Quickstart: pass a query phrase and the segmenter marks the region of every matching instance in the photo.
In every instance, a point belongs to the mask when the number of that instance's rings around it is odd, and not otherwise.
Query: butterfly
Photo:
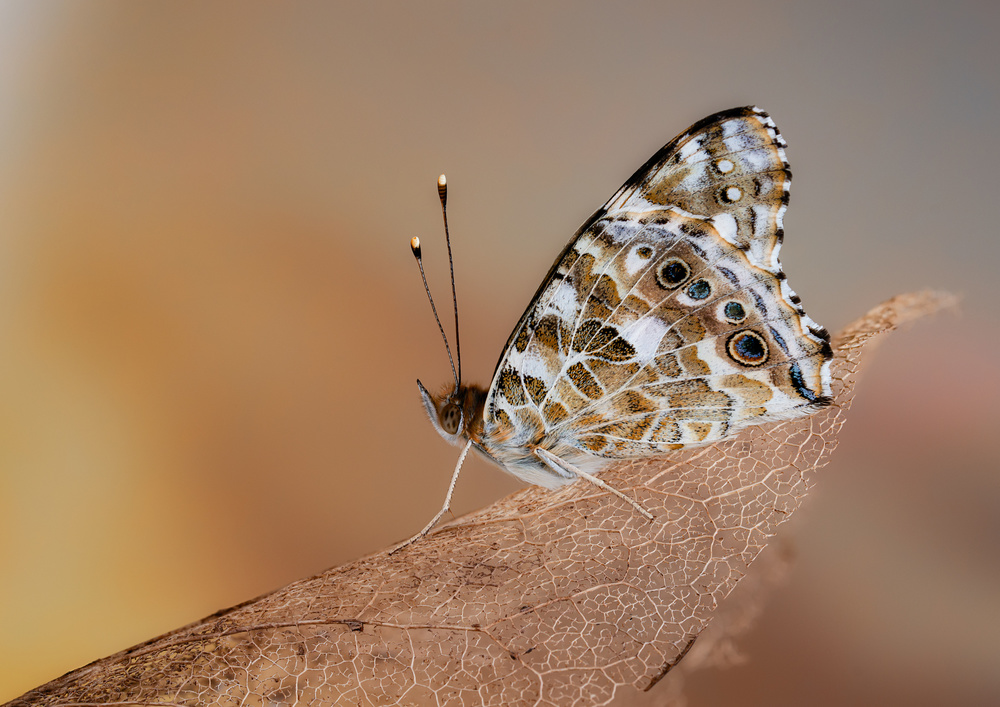
[[[735,434],[745,427],[809,414],[829,404],[831,348],[827,331],[809,318],[789,286],[778,259],[791,176],[784,149],[787,145],[769,115],[754,106],[720,112],[697,122],[654,154],[580,229],[556,259],[506,343],[489,388],[462,383],[459,365],[454,384],[436,396],[417,383],[429,419],[446,442],[464,445],[443,510],[412,541],[427,533],[448,509],[459,471],[470,448],[523,481],[552,489],[582,478],[610,491],[651,519],[653,515],[629,497],[599,480],[601,470],[618,461],[665,456],[678,448],[712,443]],[[442,174],[439,186],[447,234],[446,183]],[[413,240],[414,253],[420,263],[419,241]]]

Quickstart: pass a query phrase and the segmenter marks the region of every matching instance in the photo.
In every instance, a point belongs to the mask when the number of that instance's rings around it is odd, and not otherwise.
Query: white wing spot
[[[546,388],[552,387],[555,376],[555,372],[551,369],[554,367],[552,362],[537,353],[532,353],[531,355],[525,356],[516,369],[524,375],[529,375],[542,380]]]
[[[649,361],[655,356],[660,342],[667,333],[667,325],[663,322],[654,318],[644,318],[624,327],[619,334],[635,348],[637,360],[643,362]]]
[[[648,244],[641,244],[632,248],[628,254],[625,261],[625,267],[626,271],[629,275],[633,275],[646,266],[653,253],[653,249]]]
[[[553,294],[549,303],[548,309],[555,311],[561,319],[572,321],[575,317],[579,304],[577,301],[577,294],[572,285],[564,281],[560,285]]]
[[[728,242],[735,245],[737,240],[737,232],[738,228],[736,220],[732,214],[725,213],[712,217],[711,221],[722,238]]]
[[[756,149],[749,149],[741,155],[745,161],[753,171],[767,171],[773,164],[771,156],[766,150]]]
[[[727,159],[721,159],[716,162],[716,166],[720,173],[725,174],[729,173],[733,170],[735,166],[733,162]]]
[[[734,186],[729,186],[726,191],[726,197],[730,202],[734,202],[740,199],[742,195],[740,189]]]
[[[698,137],[692,139],[681,147],[678,154],[681,161],[689,163],[699,161],[707,157],[707,153],[701,150],[702,138]]]
[[[724,137],[728,137],[742,132],[745,130],[746,122],[744,118],[738,118],[740,119],[729,120],[722,123],[721,125]]]

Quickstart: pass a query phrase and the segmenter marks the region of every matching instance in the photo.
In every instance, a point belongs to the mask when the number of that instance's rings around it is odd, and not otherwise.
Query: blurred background
[[[1000,452],[997,447],[1000,332],[997,170],[1000,165],[1000,5],[988,2],[446,3],[43,3],[6,0],[0,11],[0,702],[78,666],[326,568],[371,553],[418,530],[439,507],[458,451],[443,444],[424,417],[413,381],[444,385],[451,375],[407,242],[420,235],[431,285],[447,310],[447,269],[435,179],[447,172],[466,378],[487,384],[508,334],[556,255],[576,229],[656,149],[697,119],[733,105],[757,104],[769,111],[788,140],[794,184],[782,262],[811,316],[835,332],[884,298],[929,286],[963,294],[961,313],[945,313],[892,336],[867,367],[840,448],[793,525],[796,558],[787,584],[772,595],[754,631],[740,642],[747,662],[726,672],[693,676],[687,690],[691,705],[996,704],[1000,699]],[[516,481],[474,459],[459,484],[455,510],[466,513],[518,488]]]

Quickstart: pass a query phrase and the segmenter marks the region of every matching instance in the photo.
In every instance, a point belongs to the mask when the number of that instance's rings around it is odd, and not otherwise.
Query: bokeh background
[[[408,248],[411,235],[421,236],[432,286],[447,309],[447,270],[434,180],[448,173],[466,377],[486,383],[510,330],[554,258],[577,227],[656,149],[692,122],[719,109],[755,103],[770,111],[787,139],[794,176],[783,263],[811,316],[834,331],[891,294],[931,286],[963,294],[962,312],[940,315],[893,336],[869,364],[839,450],[793,525],[796,558],[787,584],[772,594],[754,631],[741,641],[745,664],[689,680],[691,705],[996,704],[1000,701],[1000,457],[996,441],[1000,384],[998,185],[1000,106],[1000,13],[993,2],[719,2],[498,3],[0,3],[0,702],[75,667],[294,580],[381,548],[417,530],[439,506],[456,457],[425,421],[413,380],[446,384],[450,372]],[[476,459],[466,465],[455,510],[469,511],[518,488],[516,482]]]

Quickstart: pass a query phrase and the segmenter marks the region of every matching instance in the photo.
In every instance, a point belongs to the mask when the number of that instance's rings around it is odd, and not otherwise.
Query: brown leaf
[[[682,658],[773,533],[801,503],[816,469],[827,462],[853,395],[861,351],[873,337],[954,302],[949,295],[928,292],[898,296],[871,311],[836,338],[833,370],[835,404],[808,418],[751,428],[732,440],[654,460],[616,466],[602,478],[636,498],[657,517],[651,524],[617,499],[582,482],[553,493],[532,487],[455,521],[429,537],[392,556],[384,552],[327,571],[79,669],[22,696],[9,704],[299,704],[600,705],[623,693],[652,687]]]

